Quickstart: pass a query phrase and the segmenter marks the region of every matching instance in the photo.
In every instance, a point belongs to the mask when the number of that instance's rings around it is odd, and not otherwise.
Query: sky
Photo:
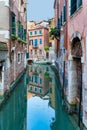
[[[27,11],[27,20],[30,21],[36,21],[47,20],[53,17],[54,15],[53,4],[54,6],[54,0],[28,0]]]

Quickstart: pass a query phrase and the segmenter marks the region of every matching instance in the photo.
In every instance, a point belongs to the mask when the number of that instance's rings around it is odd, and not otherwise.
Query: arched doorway
[[[80,99],[80,94],[82,82],[81,84],[82,80],[81,82],[82,78],[81,79],[82,70],[82,66],[81,62],[82,52],[81,40],[76,36],[77,37],[74,37],[71,43],[71,56],[72,58],[69,62],[69,72],[68,70],[69,74],[68,72],[69,76],[69,80],[68,91],[68,100],[71,105],[73,104],[77,107],[75,107],[77,112],[78,112],[78,110]]]

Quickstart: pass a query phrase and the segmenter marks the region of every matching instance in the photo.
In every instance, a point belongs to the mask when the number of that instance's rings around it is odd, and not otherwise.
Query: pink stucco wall
[[[45,53],[44,46],[48,45],[49,39],[49,33],[48,29],[44,27],[40,27],[40,28],[29,29],[28,32],[28,39],[30,40],[28,41],[37,39],[38,41],[38,47],[34,48],[36,47],[32,47],[34,46],[29,44],[29,54],[30,58],[39,58],[37,59],[45,58],[46,53],[45,55]],[[39,30],[42,30],[42,34],[32,35],[32,36],[29,35],[31,31],[33,34],[34,34],[34,31],[37,31],[38,34]],[[38,40],[42,39],[42,44],[40,44],[40,41]],[[34,51],[37,50],[37,54],[35,55]],[[39,54],[39,51],[42,50],[42,54]],[[33,53],[32,55],[31,53],[31,49]]]

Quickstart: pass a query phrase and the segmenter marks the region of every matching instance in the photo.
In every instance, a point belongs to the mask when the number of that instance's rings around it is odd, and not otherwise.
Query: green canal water
[[[0,130],[77,130],[75,126],[74,127],[73,122],[70,117],[67,113],[62,105],[61,93],[59,87],[60,89],[58,78],[50,67],[51,66],[43,65],[29,65],[26,72],[20,80],[16,86],[14,90],[9,98],[0,110]]]

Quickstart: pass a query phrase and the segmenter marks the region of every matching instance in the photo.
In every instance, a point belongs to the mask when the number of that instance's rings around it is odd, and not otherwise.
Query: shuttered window
[[[82,4],[82,0],[77,0],[77,8],[79,8]]]
[[[63,8],[64,14],[64,23],[66,20],[66,8],[65,4]]]
[[[60,23],[60,18],[58,18],[58,27],[59,29],[61,24]]]
[[[62,27],[62,13],[61,14],[61,22],[60,20],[61,23],[60,23]]]
[[[70,14],[73,15],[76,10],[82,5],[82,0],[71,0],[71,7]]]
[[[11,14],[11,34],[17,35],[16,34],[16,24],[15,15],[12,11]]]
[[[76,1],[78,0],[71,0],[71,16],[76,10]]]

